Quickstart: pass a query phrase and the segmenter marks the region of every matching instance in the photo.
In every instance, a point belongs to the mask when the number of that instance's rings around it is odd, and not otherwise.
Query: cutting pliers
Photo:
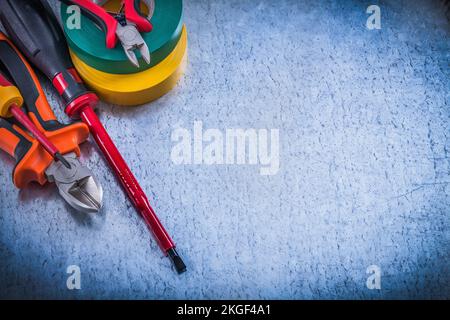
[[[146,16],[140,9],[141,0],[123,0],[121,9],[119,13],[110,13],[101,6],[108,0],[95,0],[92,2],[89,0],[59,0],[69,5],[75,5],[79,6],[84,15],[90,19],[104,31],[106,35],[106,46],[111,49],[115,47],[119,41],[120,41],[127,57],[132,64],[139,68],[139,63],[134,50],[139,50],[143,59],[149,65],[151,60],[150,53],[148,46],[142,37],[141,32],[151,32],[153,27],[150,21],[154,11],[154,0],[143,0],[146,4],[150,13]]]
[[[5,110],[12,104],[22,108],[26,115],[33,124],[57,149],[63,155],[65,161],[56,161],[38,140],[29,135],[27,131],[11,118],[0,118],[0,149],[8,153],[16,159],[16,164],[13,174],[13,183],[20,189],[25,188],[30,182],[36,182],[43,185],[50,181],[55,183],[61,196],[74,208],[83,212],[97,212],[101,207],[103,192],[101,187],[92,174],[90,170],[82,165],[77,158],[80,153],[79,144],[85,141],[89,135],[88,127],[80,122],[69,125],[61,124],[56,118],[47,100],[37,77],[32,69],[20,53],[16,51],[4,35],[0,32],[0,110]],[[17,86],[12,85],[11,77]],[[66,161],[70,166],[63,165]]]

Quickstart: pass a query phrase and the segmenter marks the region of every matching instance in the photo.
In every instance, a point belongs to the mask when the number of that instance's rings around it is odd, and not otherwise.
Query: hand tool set
[[[185,272],[186,267],[176,250],[175,245],[153,210],[144,192],[94,111],[99,98],[94,91],[98,92],[101,98],[108,101],[108,89],[116,102],[126,104],[145,103],[160,96],[171,89],[180,75],[187,44],[186,30],[180,28],[180,33],[173,49],[157,64],[136,73],[124,73],[120,70],[114,74],[107,74],[93,68],[68,49],[65,36],[46,0],[1,0],[0,5],[0,19],[11,40],[0,34],[0,64],[5,74],[0,80],[0,95],[6,93],[0,100],[0,116],[5,117],[11,116],[35,136],[35,140],[10,119],[0,119],[0,147],[18,160],[14,175],[14,182],[20,189],[33,180],[43,184],[48,181],[55,182],[65,200],[74,207],[85,212],[97,211],[101,208],[102,189],[87,169],[81,166],[76,157],[80,152],[78,145],[87,139],[89,131],[132,202],[152,232],[164,254],[168,256],[179,273]],[[158,30],[159,26],[151,17],[164,16],[163,3],[181,4],[181,0],[145,0],[145,8],[139,0],[106,1],[102,0],[62,0],[61,12],[67,12],[67,5],[77,5],[89,23],[101,28],[105,50],[117,53],[118,41],[123,46],[121,53],[130,65],[137,69],[141,66],[134,50],[138,50],[142,59],[148,64],[153,53],[149,48],[152,44],[146,37]],[[25,57],[50,80],[64,102],[66,114],[74,120],[80,119],[85,123],[76,122],[68,127],[59,123],[50,108],[35,74],[26,61]],[[116,84],[123,84],[130,90],[121,90],[120,85],[102,87],[90,77],[96,73],[105,77],[115,77]],[[116,14],[110,14],[109,4],[120,5]],[[129,94],[138,91],[145,92],[136,99]],[[27,115],[20,110],[22,95]],[[86,81],[93,91],[87,89],[82,79]],[[168,45],[171,39],[165,44],[157,43],[160,48]],[[18,88],[12,85],[7,76],[11,78]],[[130,81],[134,81],[135,88],[130,88]],[[181,25],[181,8],[180,17],[176,24]]]
[[[79,145],[87,139],[89,134],[87,126],[81,123],[77,123],[70,125],[64,125],[57,121],[55,116],[49,105],[38,80],[34,72],[25,60],[4,35],[0,32],[0,149],[15,157],[17,162],[13,175],[14,184],[20,189],[25,188],[30,182],[37,182],[43,185],[47,182],[55,182],[61,196],[74,208],[84,213],[98,212],[101,207],[103,191],[101,187],[92,174],[90,170],[80,164],[76,155],[80,154]],[[22,128],[11,119],[12,115],[31,132],[41,140],[34,139]],[[6,74],[14,80],[18,87],[14,86]],[[54,157],[55,153],[60,155],[57,162]],[[26,113],[18,108],[23,107]],[[51,152],[45,151],[50,148]],[[66,156],[61,156],[62,152]]]

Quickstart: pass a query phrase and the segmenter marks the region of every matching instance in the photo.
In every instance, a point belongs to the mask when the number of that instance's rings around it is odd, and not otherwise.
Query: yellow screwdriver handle
[[[18,107],[22,106],[24,101],[22,96],[18,88],[14,86],[0,73],[0,117],[7,118],[12,117],[12,114],[10,112],[10,106],[15,103]]]

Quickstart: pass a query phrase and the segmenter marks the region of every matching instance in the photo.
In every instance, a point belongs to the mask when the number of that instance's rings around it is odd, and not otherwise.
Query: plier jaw
[[[128,60],[139,69],[140,65],[137,57],[135,51],[138,50],[146,63],[150,64],[151,60],[149,48],[134,24],[128,23],[124,26],[119,23],[117,26],[116,33],[121,43]]]
[[[101,186],[96,180],[89,169],[81,165],[77,158],[76,154],[72,153],[64,155],[66,160],[70,163],[70,169],[58,162],[53,162],[46,171],[46,175],[49,182],[55,182],[60,194],[72,207],[81,212],[88,213],[95,213],[99,211],[102,206],[103,190]]]

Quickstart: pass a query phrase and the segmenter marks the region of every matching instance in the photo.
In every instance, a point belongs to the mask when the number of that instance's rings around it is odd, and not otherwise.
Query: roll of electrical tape
[[[61,17],[63,22],[64,30],[70,49],[85,63],[91,67],[104,72],[116,74],[127,74],[141,72],[150,68],[158,64],[166,58],[173,50],[179,41],[183,25],[182,17],[183,9],[182,0],[155,0],[155,10],[151,21],[153,25],[153,31],[148,33],[141,33],[149,48],[151,55],[151,63],[147,64],[142,58],[139,52],[135,51],[141,66],[137,68],[129,62],[125,53],[120,43],[113,49],[106,48],[105,33],[88,18],[83,15],[80,18],[80,27],[76,28],[74,12],[65,4],[61,4]],[[110,9],[117,12],[122,0],[110,0],[106,5],[106,9]]]
[[[187,52],[187,31],[183,26],[181,37],[174,50],[164,60],[154,67],[139,73],[123,75],[111,74],[96,70],[86,64],[71,50],[72,60],[81,77],[92,90],[96,92],[103,101],[114,104],[131,106],[144,104],[157,99],[171,90],[176,84],[184,70]]]

